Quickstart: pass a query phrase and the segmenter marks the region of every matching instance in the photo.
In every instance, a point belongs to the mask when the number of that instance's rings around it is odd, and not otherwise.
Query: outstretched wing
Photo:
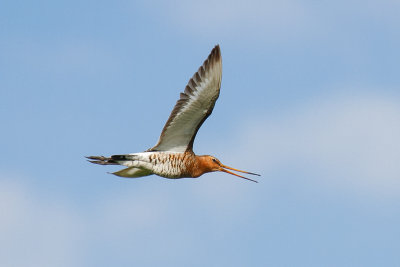
[[[183,93],[180,94],[180,98],[177,102],[170,116],[163,129],[158,143],[152,148],[148,151],[168,151],[179,152],[192,151],[194,139],[199,129],[203,123],[211,114],[220,91],[222,72],[222,60],[219,45],[216,45],[213,49],[208,57],[202,65],[189,81]]]

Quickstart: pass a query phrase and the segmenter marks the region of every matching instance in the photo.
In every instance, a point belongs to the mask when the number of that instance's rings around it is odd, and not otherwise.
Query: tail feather
[[[105,157],[103,156],[87,156],[86,158],[90,159],[88,161],[95,164],[104,165],[120,165],[114,159]]]
[[[127,165],[126,164],[133,161],[138,159],[138,155],[129,154],[127,155],[114,155],[110,157],[98,156],[87,156],[88,161],[95,164],[104,165],[121,165],[130,166],[129,164]],[[117,176],[130,178],[134,178],[146,176],[153,174],[152,171],[149,170],[145,168],[137,167],[131,167],[133,166],[126,168],[116,172],[112,173],[113,174]]]
[[[138,156],[133,154],[126,154],[124,155],[113,155],[111,156],[111,160],[117,161],[121,161],[136,160]]]

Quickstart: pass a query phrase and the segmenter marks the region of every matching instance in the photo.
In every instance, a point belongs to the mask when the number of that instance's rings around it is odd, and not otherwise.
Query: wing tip
[[[221,60],[221,52],[219,44],[218,44],[216,45],[215,45],[210,54],[209,57],[210,60],[215,59],[213,60],[217,61]]]

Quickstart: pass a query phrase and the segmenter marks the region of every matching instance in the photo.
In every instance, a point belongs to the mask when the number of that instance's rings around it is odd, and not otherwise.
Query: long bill
[[[260,176],[259,174],[254,173],[240,170],[229,167],[225,165],[221,164],[221,168],[220,171],[225,172],[232,175],[248,180],[254,182],[258,183],[258,181],[242,176],[227,170],[225,169],[228,169],[239,172],[253,175]]]

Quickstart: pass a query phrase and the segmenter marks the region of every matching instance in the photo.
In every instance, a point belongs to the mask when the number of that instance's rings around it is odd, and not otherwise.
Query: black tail
[[[104,165],[119,165],[114,159],[105,157],[103,156],[87,156],[86,158],[91,159],[88,161],[95,164]]]
[[[134,160],[135,157],[131,155],[112,155],[111,158],[111,160],[117,161],[121,161]]]

